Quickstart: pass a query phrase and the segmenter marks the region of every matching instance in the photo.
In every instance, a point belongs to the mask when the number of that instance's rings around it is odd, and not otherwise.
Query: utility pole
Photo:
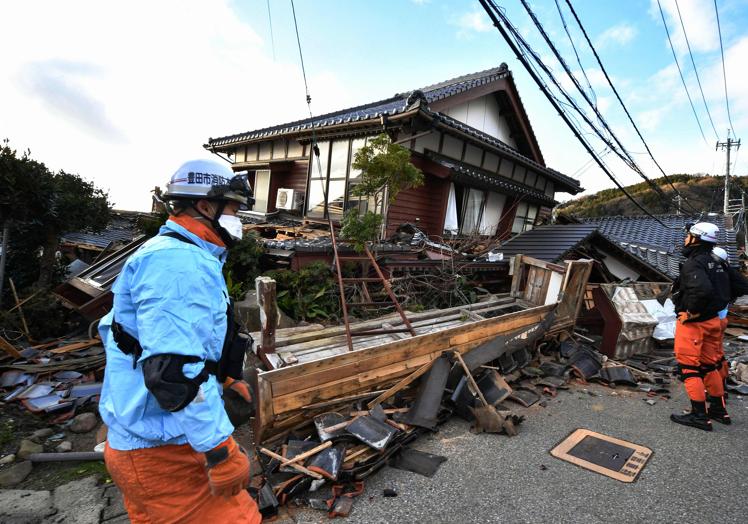
[[[722,149],[726,149],[726,164],[725,179],[724,202],[723,210],[726,220],[728,216],[729,200],[730,193],[729,188],[730,166],[730,154],[732,148],[739,149],[741,143],[739,139],[737,141],[730,138],[728,129],[728,136],[726,142],[717,142],[716,146],[716,150]]]

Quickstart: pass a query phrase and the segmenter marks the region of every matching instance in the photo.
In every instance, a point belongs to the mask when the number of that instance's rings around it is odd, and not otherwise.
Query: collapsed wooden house
[[[540,323],[553,311],[552,322],[546,336],[550,336],[573,329],[585,295],[585,290],[592,266],[592,260],[577,260],[558,265],[518,255],[514,258],[511,292],[481,303],[445,310],[407,315],[416,331],[416,337],[395,333],[373,337],[357,337],[353,351],[349,351],[343,326],[291,335],[276,341],[276,354],[267,359],[272,370],[255,372],[251,378],[255,392],[256,414],[254,425],[256,442],[309,423],[314,415],[362,397],[371,397],[410,376],[447,351],[467,352],[499,336],[527,329]],[[400,316],[375,320],[376,323],[397,326]],[[352,332],[370,329],[372,322],[351,325]]]

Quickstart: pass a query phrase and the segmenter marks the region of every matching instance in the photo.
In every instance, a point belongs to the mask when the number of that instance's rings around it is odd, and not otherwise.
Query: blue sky
[[[0,133],[19,149],[29,148],[52,168],[77,172],[109,189],[117,208],[148,209],[150,188],[164,182],[183,160],[207,155],[201,147],[208,137],[231,134],[306,116],[303,87],[289,0],[270,0],[274,47],[271,43],[267,1],[176,0],[117,2],[72,1],[5,2],[0,28],[0,47],[13,49],[0,80]],[[322,113],[370,101],[506,62],[512,71],[548,165],[580,180],[591,191],[613,185],[594,165],[585,167],[589,159],[510,51],[477,2],[436,0],[295,0],[314,113]],[[676,72],[655,0],[603,1],[575,0],[574,5],[650,147],[667,172],[723,172],[725,155],[714,152],[716,138],[707,120],[677,19],[674,0],[661,0],[706,138],[702,139]],[[680,5],[715,127],[724,141],[727,126],[719,50],[712,0],[680,0]],[[732,119],[738,135],[748,127],[748,75],[743,64],[748,63],[747,0],[718,0],[726,55]],[[563,1],[559,0],[604,116],[650,176],[658,175],[605,83]],[[572,68],[579,70],[562,27],[554,0],[530,2]],[[507,8],[507,15],[558,74],[563,74],[517,0],[496,3]],[[612,160],[610,166],[623,183],[637,182],[639,176]],[[748,152],[735,164],[738,174],[745,174]]]

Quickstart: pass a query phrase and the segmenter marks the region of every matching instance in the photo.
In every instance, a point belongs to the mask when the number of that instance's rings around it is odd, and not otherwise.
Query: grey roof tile
[[[272,137],[289,133],[321,128],[332,125],[378,119],[383,115],[390,116],[402,113],[414,107],[419,98],[428,104],[466,91],[502,78],[511,77],[511,73],[505,63],[501,66],[459,77],[411,91],[396,94],[392,97],[382,100],[314,117],[255,130],[216,138],[210,138],[205,148],[220,147],[247,141]],[[443,124],[487,142],[513,156],[529,163],[560,185],[559,190],[567,189],[573,193],[579,193],[582,189],[578,181],[540,164],[524,156],[515,149],[498,139],[443,114],[429,110],[421,105],[423,111],[438,118]]]
[[[679,265],[683,259],[680,250],[684,240],[686,224],[700,221],[713,223],[719,227],[719,244],[727,250],[732,264],[737,261],[735,230],[726,229],[723,215],[694,216],[684,215],[655,215],[667,228],[651,217],[646,215],[640,216],[612,216],[585,218],[581,219],[584,224],[595,225],[602,233],[615,240],[628,251],[647,261],[663,272],[674,278],[679,275]]]

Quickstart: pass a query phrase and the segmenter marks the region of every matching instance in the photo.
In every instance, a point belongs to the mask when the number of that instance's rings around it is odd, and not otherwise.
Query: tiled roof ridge
[[[623,219],[629,220],[632,219],[647,219],[651,220],[653,216],[660,219],[672,218],[689,219],[693,219],[698,215],[694,214],[688,214],[667,213],[663,214],[655,214],[651,215],[643,214],[621,215],[606,215],[594,217],[575,217],[581,220],[587,222],[604,220]],[[723,213],[716,213],[712,215],[702,216],[701,220],[706,221],[710,218],[719,218],[723,217]]]
[[[277,130],[298,126],[302,126],[329,119],[340,115],[344,115],[369,108],[381,106],[402,100],[404,105],[412,94],[419,91],[427,95],[441,89],[451,86],[493,76],[511,74],[506,64],[502,62],[500,66],[482,71],[460,76],[424,87],[396,94],[391,97],[338,110],[328,113],[262,128],[209,139],[208,143],[231,141],[235,139],[241,140],[244,136],[265,134]],[[435,97],[432,101],[442,97]]]
[[[331,112],[271,126],[254,130],[224,136],[216,138],[210,138],[209,142],[221,140],[229,140],[247,135],[251,135],[270,132],[275,130],[280,129],[303,125],[323,120],[361,110],[391,103],[400,100],[406,101],[409,93],[404,94],[397,94],[392,97]]]
[[[488,79],[489,77],[502,75],[511,74],[506,63],[502,63],[500,66],[473,73],[463,75],[456,77],[400,94],[406,96],[415,91],[422,91],[425,95],[434,91],[458,84],[465,83],[479,79]]]

